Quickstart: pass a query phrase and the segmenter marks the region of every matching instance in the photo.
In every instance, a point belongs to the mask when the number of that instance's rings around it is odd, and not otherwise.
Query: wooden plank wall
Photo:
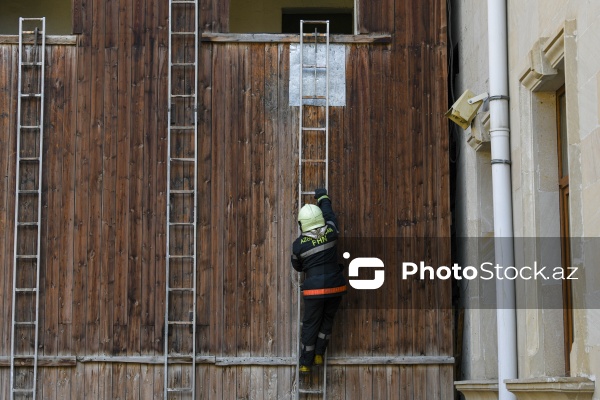
[[[41,368],[39,386],[44,399],[162,398],[162,364],[165,277],[167,85],[167,1],[158,0],[80,0],[74,16],[81,31],[77,46],[47,46],[45,171],[44,175],[40,350],[43,356],[79,356],[76,365]],[[200,355],[214,357],[295,357],[295,277],[289,266],[290,245],[296,233],[297,191],[298,109],[288,106],[289,43],[203,43],[201,47],[199,124],[198,325],[197,347]],[[449,263],[449,241],[434,238],[450,236],[449,189],[446,80],[445,1],[360,0],[360,33],[391,33],[390,44],[347,44],[347,105],[331,109],[330,190],[344,237],[370,238],[366,250],[375,253],[385,251],[385,242],[372,238],[406,238],[402,252],[386,250],[385,264],[396,264],[408,257],[439,265]],[[376,310],[365,309],[365,297],[349,296],[336,322],[330,356],[452,356],[450,282],[423,283],[398,282],[398,297],[383,292],[375,294]],[[16,116],[16,45],[0,46],[0,244],[0,357],[10,355],[10,324]],[[452,365],[334,365],[330,370],[328,390],[332,398],[452,399]],[[284,365],[220,366],[210,362],[197,367],[198,398],[288,399],[294,384],[293,367]],[[227,32],[228,2],[203,0],[200,26],[206,31]],[[127,357],[146,356],[145,363],[85,362],[88,356]],[[8,367],[0,368],[0,397],[8,396]],[[318,152],[320,145],[316,140],[306,145]],[[316,109],[307,118],[323,118]]]

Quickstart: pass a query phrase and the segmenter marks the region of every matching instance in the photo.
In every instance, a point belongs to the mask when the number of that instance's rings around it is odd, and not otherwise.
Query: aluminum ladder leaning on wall
[[[45,18],[19,18],[17,128],[15,206],[13,263],[12,309],[10,371],[10,400],[20,397],[36,398],[36,387],[38,367],[38,337],[40,287],[41,207],[43,152],[45,39]],[[29,38],[33,38],[32,44],[28,44]],[[24,30],[24,22],[27,29],[33,30]]]
[[[197,150],[198,136],[197,107],[199,33],[198,28],[198,0],[169,0],[169,20],[168,83],[169,105],[168,114],[167,197],[166,256],[166,280],[164,358],[164,400],[174,396],[179,399],[185,398],[196,399],[196,359],[197,227]]]
[[[300,20],[300,42],[299,46],[300,62],[299,93],[300,97],[299,116],[299,158],[298,177],[299,181],[298,194],[298,207],[302,208],[304,196],[314,195],[314,187],[306,187],[315,176],[315,169],[321,171],[316,173],[324,178],[324,187],[328,190],[329,146],[329,21],[320,21]],[[300,395],[321,394],[323,399],[326,399],[327,364],[326,354],[324,358],[323,365],[317,368],[322,374],[316,388],[302,388],[303,381],[312,380],[314,370],[308,376],[303,378],[300,373],[299,357],[301,350],[301,336],[302,304],[300,284],[303,278],[303,273],[298,273],[297,298],[297,346],[298,356],[296,360],[296,383],[295,398],[299,399]],[[315,158],[304,158],[304,139],[307,132],[323,135],[325,144],[324,154]],[[323,107],[324,117],[324,125],[316,126],[306,126],[304,108],[308,105]],[[309,94],[304,93],[304,79],[307,74],[311,74],[313,87]],[[304,33],[305,25],[324,25],[325,33],[319,33],[316,28],[312,33]],[[319,63],[318,51],[320,47],[325,51],[324,62]],[[325,94],[318,94],[323,91],[316,82],[325,82]],[[306,62],[305,52],[313,52],[311,61]],[[311,178],[304,172],[312,165]],[[308,178],[306,183],[303,181]]]

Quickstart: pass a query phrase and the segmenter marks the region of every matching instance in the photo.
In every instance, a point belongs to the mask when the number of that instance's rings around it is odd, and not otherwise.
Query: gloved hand
[[[317,201],[318,204],[323,198],[329,198],[327,192],[327,190],[323,188],[317,188],[316,190],[315,188],[315,193],[314,197]]]

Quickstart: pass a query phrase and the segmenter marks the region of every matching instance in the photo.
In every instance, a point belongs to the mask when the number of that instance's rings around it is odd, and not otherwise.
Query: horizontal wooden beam
[[[249,34],[227,33],[212,33],[204,32],[201,39],[204,42],[234,42],[284,43],[299,43],[299,34]],[[346,44],[361,43],[365,44],[374,43],[391,43],[391,34],[345,35],[330,35],[330,43],[348,43]]]
[[[46,45],[77,45],[77,35],[46,35]],[[19,35],[0,35],[0,44],[19,44]],[[32,44],[34,40],[33,35],[25,35],[23,43],[28,44]]]
[[[38,367],[67,367],[76,365],[76,356],[38,356]],[[10,367],[10,357],[6,356],[0,356],[0,367]],[[32,366],[32,360],[28,359],[22,359],[15,362],[15,365],[22,366]]]
[[[122,363],[145,364],[164,364],[164,356],[81,356],[76,358],[78,362],[87,363]],[[196,363],[201,364],[215,364],[215,356],[196,356]],[[185,357],[171,357],[170,363],[185,364],[191,363],[190,357]]]
[[[408,356],[386,357],[332,357],[328,359],[328,364],[333,365],[428,365],[451,364],[455,362],[454,357],[444,356]]]
[[[120,363],[143,364],[155,364],[160,365],[164,364],[164,357],[160,356],[71,356],[40,356],[38,359],[38,366],[43,367],[63,367],[74,366],[78,363]],[[215,356],[196,356],[196,363],[201,364],[215,364]],[[189,358],[180,357],[180,358],[175,357],[170,359],[172,363],[182,364],[191,363]],[[10,357],[6,356],[0,356],[0,367],[10,367]],[[19,360],[18,364],[23,366],[32,365],[31,360]]]
[[[332,357],[328,358],[328,365],[423,365],[454,364],[454,358],[446,356],[400,356],[396,357]],[[291,357],[216,357],[216,366],[253,365],[269,365],[273,366],[280,365],[296,365],[296,359]]]
[[[40,356],[38,360],[38,367],[65,367],[74,366],[78,363],[121,363],[162,365],[164,361],[163,356],[44,356]],[[454,364],[454,358],[446,356],[409,356],[387,357],[332,357],[328,359],[328,365],[429,365]],[[292,357],[230,357],[196,356],[196,364],[213,364],[220,366],[262,365],[267,366],[291,366],[296,364],[296,359]],[[190,363],[189,358],[181,357],[171,359],[171,363],[184,364]],[[0,367],[10,367],[10,357],[4,356],[0,358]],[[32,365],[30,360],[19,361],[19,365]]]
[[[225,366],[248,365],[262,365],[275,366],[280,365],[284,366],[289,365],[296,365],[296,359],[291,357],[216,357],[216,366]]]

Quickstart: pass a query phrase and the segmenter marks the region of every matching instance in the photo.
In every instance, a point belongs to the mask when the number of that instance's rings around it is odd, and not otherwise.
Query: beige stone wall
[[[458,178],[455,215],[456,233],[457,237],[479,238],[493,238],[493,220],[490,154],[489,143],[476,152],[467,142],[471,130],[464,131],[455,124],[452,128],[457,141],[458,150],[455,156]],[[458,98],[467,88],[477,94],[488,91],[487,2],[476,0],[452,1],[451,13],[452,45],[459,47],[458,58],[459,71],[454,82],[454,99]],[[462,376],[456,379],[469,379],[473,380],[492,379],[497,376],[497,343],[495,310],[486,308],[479,295],[485,291],[494,290],[493,285],[474,281],[461,283],[461,304],[465,308]],[[493,247],[474,240],[459,240],[458,253],[458,261],[460,265],[478,265],[483,261],[493,260]],[[483,105],[475,122],[479,122],[487,109],[487,105]]]
[[[555,117],[556,88],[565,84],[567,100],[571,236],[578,238],[600,237],[600,1],[534,0],[530,1],[508,0],[509,49],[509,76],[514,228],[516,237],[557,237],[560,229]],[[518,311],[519,378],[563,375],[564,371],[562,340],[562,313],[555,303],[561,296],[561,285],[543,285],[538,282],[517,285],[518,303],[528,307]],[[595,242],[579,246],[579,239],[573,251],[573,264],[580,268],[578,280],[574,282],[575,320],[575,342],[571,355],[571,375],[595,378],[600,374],[600,310],[591,308],[600,304],[600,250]],[[460,71],[456,88],[459,95],[466,87],[477,93],[487,90],[487,68],[486,1],[453,1],[453,29],[460,48]],[[481,162],[488,156],[485,152],[476,152],[468,146],[462,136],[460,158],[458,162],[457,233],[471,236],[485,234],[482,226],[489,226],[491,211],[480,205],[491,200],[490,188],[481,179],[490,167]],[[549,263],[560,262],[560,250],[530,245],[516,251],[515,260],[517,264],[543,259]],[[465,379],[489,378],[487,371],[493,368],[493,359],[476,352],[466,352],[465,370],[470,374]],[[481,349],[491,346],[488,338],[495,334],[495,327],[486,326],[487,335],[469,333],[477,323],[470,321],[465,330],[470,349],[477,347]],[[539,86],[524,85],[523,74],[532,64],[532,58],[538,57]],[[548,40],[561,36],[563,56],[553,59],[555,66],[549,61]],[[479,249],[465,248],[458,253],[464,260],[483,257]],[[485,364],[485,374],[477,367]],[[600,399],[600,391],[596,390],[595,399]]]

